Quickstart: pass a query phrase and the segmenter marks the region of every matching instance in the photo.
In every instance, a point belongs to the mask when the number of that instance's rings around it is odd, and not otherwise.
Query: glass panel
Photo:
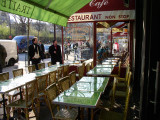
[[[89,59],[93,58],[93,24],[91,23],[70,23],[72,24],[67,24],[69,25],[65,28],[64,41],[64,62],[80,62]]]
[[[77,106],[83,106],[96,107],[98,101],[101,94],[99,93],[101,92],[95,92],[83,91],[79,91],[75,90],[71,92],[67,91],[65,91],[59,95],[56,99],[53,100],[53,103],[64,104],[68,104],[72,106],[72,105]]]

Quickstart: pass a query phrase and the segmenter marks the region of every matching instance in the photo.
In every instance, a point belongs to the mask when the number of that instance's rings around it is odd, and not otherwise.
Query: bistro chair
[[[91,67],[89,62],[86,66],[86,73],[90,71],[90,67]]]
[[[59,78],[58,85],[60,90],[58,91],[62,92],[68,89],[69,89],[70,85],[70,81],[68,76],[61,78],[60,80]]]
[[[63,66],[57,68],[57,74],[58,72],[57,76],[58,80],[63,77]]]
[[[33,106],[33,102],[35,97],[33,96],[36,96],[37,92],[36,86],[37,84],[36,85],[36,80],[34,80],[25,84],[25,88],[24,92],[25,96],[23,99],[20,99],[11,103],[7,105],[6,110],[7,108],[7,119],[9,120],[10,116],[10,108],[14,108],[12,107],[20,109],[25,113],[25,119],[28,120],[29,120],[29,109],[33,109],[34,111]],[[36,113],[35,115],[37,115]]]
[[[91,69],[95,68],[94,67],[94,62],[92,60],[91,65]]]
[[[54,114],[55,103],[54,105],[52,101],[60,94],[56,92],[58,91],[58,89],[55,83],[52,84],[45,89],[45,93],[47,97],[46,98],[47,102],[48,100],[49,109],[51,113],[52,118],[53,120],[57,119],[64,120],[75,120],[77,117],[78,113],[73,107],[72,109],[70,108],[71,109],[59,108],[61,109],[57,108],[57,113]]]
[[[4,72],[6,73],[0,73],[0,80],[1,82],[9,79],[9,72]],[[0,104],[3,104],[3,100],[1,95],[0,100]],[[4,100],[7,105],[7,99]]]
[[[49,73],[49,81],[48,85],[50,85],[54,83],[57,83],[56,75],[57,71],[53,71]]]
[[[49,68],[51,65],[52,67],[52,63],[50,62],[47,63]]]
[[[48,83],[48,74],[44,75],[43,75],[36,77],[37,82],[38,86],[37,84],[38,88],[38,97],[44,97],[45,99],[45,95],[44,92],[47,87]]]
[[[21,69],[16,69],[11,72],[13,72],[13,76],[14,78],[19,76],[23,76],[23,68],[19,68]]]
[[[82,65],[83,66],[78,66],[77,68],[78,74],[76,75],[78,78],[79,81],[84,75],[84,66]]]
[[[31,65],[29,66],[28,67],[28,72],[31,73],[36,70],[35,67],[35,65]]]
[[[122,113],[114,111],[109,110],[108,112],[106,109],[101,110],[99,120],[106,120],[104,119],[111,120],[127,120],[127,115],[129,102],[130,94],[130,88],[128,88],[126,96],[125,105],[124,111]]]
[[[39,63],[38,65],[38,69],[42,69],[45,68],[45,63]]]
[[[69,72],[69,65],[65,65],[64,67],[63,65],[63,77],[68,76]]]
[[[77,72],[73,71],[69,73],[70,85],[70,86],[74,84],[75,82],[76,84],[76,73]]]
[[[118,69],[118,73],[116,74],[111,74],[111,77],[120,77],[121,67],[121,61],[119,61]]]

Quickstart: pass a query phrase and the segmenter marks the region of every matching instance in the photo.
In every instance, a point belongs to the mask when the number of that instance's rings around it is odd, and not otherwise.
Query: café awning
[[[51,23],[63,26],[66,26],[67,24],[68,18],[77,11],[91,1],[92,0],[0,0],[0,10],[3,11],[15,14],[26,17],[34,19]]]

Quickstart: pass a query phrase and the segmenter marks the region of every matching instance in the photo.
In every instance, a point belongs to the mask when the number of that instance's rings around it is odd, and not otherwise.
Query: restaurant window
[[[65,28],[64,37],[64,62],[81,62],[85,60],[92,59],[93,57],[93,24],[91,23],[69,23],[67,27]]]

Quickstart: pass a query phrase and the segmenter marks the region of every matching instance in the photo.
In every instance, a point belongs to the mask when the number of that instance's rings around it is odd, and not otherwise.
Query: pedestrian
[[[28,54],[30,58],[30,61],[32,61],[32,65],[35,65],[37,71],[38,69],[38,63],[40,63],[41,59],[41,50],[39,45],[38,44],[38,38],[36,37],[35,36],[32,40],[32,45],[29,46],[29,50]]]
[[[4,46],[0,44],[0,73],[2,73],[2,70],[5,65],[5,60],[7,56],[7,54],[6,50]]]
[[[55,62],[60,62],[60,64],[62,64],[62,60],[61,49],[59,45],[57,45],[57,40],[53,40],[53,46],[52,44],[49,48],[49,52],[51,56],[51,62],[53,65],[57,63]]]
[[[41,57],[42,61],[45,57],[45,51],[44,46],[41,41],[39,41],[39,45],[41,50],[41,54],[42,58]]]

